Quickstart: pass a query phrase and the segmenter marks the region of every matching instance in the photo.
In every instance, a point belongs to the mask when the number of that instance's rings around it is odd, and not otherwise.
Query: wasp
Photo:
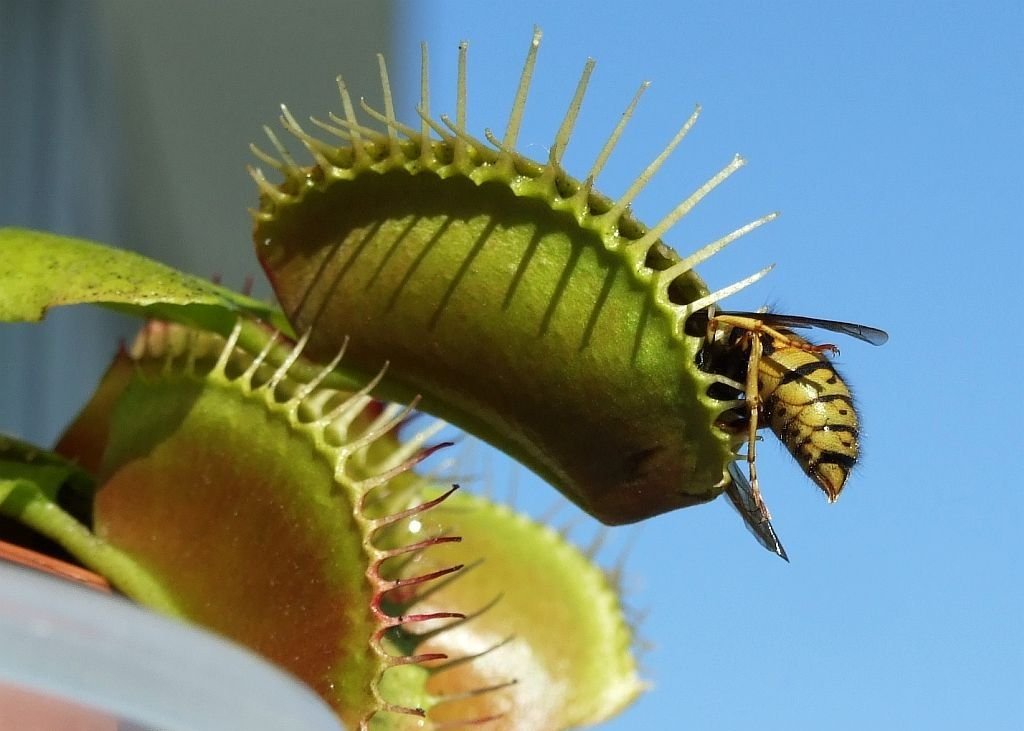
[[[726,495],[763,546],[789,560],[772,526],[769,513],[760,493],[756,467],[757,430],[767,425],[832,503],[838,498],[859,455],[859,422],[851,391],[827,355],[840,352],[832,343],[815,344],[792,331],[796,328],[818,328],[850,336],[876,346],[886,343],[888,334],[876,328],[851,323],[766,312],[711,312],[707,314],[705,343],[697,364],[708,372],[728,377],[736,387],[720,384],[717,396],[739,400],[741,405],[725,411],[718,425],[747,442],[748,476],[744,476],[735,462],[729,464]]]

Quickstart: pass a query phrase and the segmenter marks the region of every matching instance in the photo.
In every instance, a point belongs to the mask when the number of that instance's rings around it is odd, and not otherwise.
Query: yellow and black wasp
[[[743,406],[725,411],[719,425],[747,443],[748,480],[734,462],[730,464],[725,492],[750,529],[766,548],[789,560],[770,522],[770,515],[761,496],[756,469],[756,430],[768,425],[808,475],[821,488],[830,502],[836,501],[859,455],[859,420],[850,390],[826,354],[839,352],[834,344],[814,344],[793,332],[792,328],[819,328],[847,335],[875,345],[883,345],[889,337],[883,330],[858,324],[765,312],[708,312],[706,341],[698,362],[705,371],[728,377],[742,387],[741,391],[721,383],[718,397],[743,397]]]

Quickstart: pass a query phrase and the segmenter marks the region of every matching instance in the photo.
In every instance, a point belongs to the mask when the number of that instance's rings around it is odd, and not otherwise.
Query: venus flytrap
[[[325,367],[310,381],[295,380],[290,371],[303,361],[301,340],[277,366],[266,361],[280,339],[267,330],[263,349],[254,354],[238,347],[239,323],[227,337],[172,324],[151,321],[133,345],[118,354],[95,395],[57,445],[61,456],[8,441],[1,485],[41,485],[32,493],[39,510],[63,517],[42,530],[129,597],[242,642],[306,681],[355,729],[424,728],[412,719],[441,723],[489,720],[493,728],[561,728],[604,717],[576,698],[618,698],[601,706],[606,717],[639,691],[625,623],[599,568],[548,531],[478,499],[452,497],[409,469],[439,446],[430,443],[440,424],[430,423],[405,436],[407,409],[382,405],[367,393],[324,388]],[[515,573],[558,576],[575,622],[619,628],[608,636],[562,630],[563,644],[556,655],[546,654],[529,627],[537,620],[522,609],[536,599],[528,584],[513,580]],[[493,635],[495,620],[521,650],[502,661],[508,682],[497,688],[484,682],[495,666],[490,653],[467,652]],[[455,499],[462,517],[471,505],[475,524],[489,527],[464,550],[454,523],[436,512],[447,499]],[[555,679],[543,711],[516,695],[520,677],[528,688],[539,676]],[[90,515],[77,520],[60,505],[62,491],[91,493]],[[34,528],[40,525],[7,491],[0,494],[3,511]],[[465,673],[478,662],[488,669],[467,685]],[[516,525],[514,541],[497,532]],[[486,561],[462,577],[461,566]],[[444,643],[448,632],[457,632],[462,641]],[[92,476],[64,458],[93,468]],[[441,546],[456,550],[433,557]]]
[[[609,524],[627,523],[715,498],[729,481],[727,469],[743,439],[720,427],[720,418],[738,402],[712,395],[719,384],[736,382],[698,367],[705,332],[686,328],[689,317],[761,277],[766,270],[712,294],[692,267],[773,217],[759,218],[683,259],[661,241],[662,234],[743,164],[736,157],[650,230],[632,217],[628,206],[696,121],[695,111],[660,155],[619,200],[608,199],[594,190],[595,180],[630,115],[636,98],[585,179],[576,181],[561,166],[592,66],[589,62],[545,162],[530,161],[514,150],[541,37],[533,38],[505,134],[484,144],[466,130],[466,46],[460,47],[456,119],[431,120],[425,52],[418,128],[397,121],[385,66],[380,60],[384,111],[362,104],[366,122],[358,118],[347,87],[339,80],[344,115],[312,123],[335,139],[312,136],[285,107],[281,123],[314,159],[311,167],[300,167],[272,130],[266,130],[277,156],[255,149],[260,159],[284,179],[275,185],[259,170],[252,171],[261,193],[253,234],[257,254],[292,326],[309,334],[308,352],[322,360],[347,341],[349,365],[368,376],[389,363],[381,393],[402,400],[421,394],[422,407],[487,440],[532,469],[593,516]]]

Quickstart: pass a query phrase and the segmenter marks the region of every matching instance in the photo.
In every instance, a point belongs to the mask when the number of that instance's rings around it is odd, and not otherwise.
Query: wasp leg
[[[713,328],[717,322],[737,327],[752,333],[767,335],[772,339],[775,348],[786,347],[796,348],[804,351],[820,353],[828,351],[835,355],[839,353],[838,347],[832,343],[818,344],[812,344],[802,340],[795,339],[755,318],[735,315],[717,315],[709,320],[709,326]]]
[[[751,495],[758,510],[769,520],[771,516],[761,496],[756,469],[756,448],[758,424],[761,405],[758,376],[763,346],[761,338],[758,334],[751,332],[747,334],[750,340],[750,352],[745,387],[745,400],[748,413],[748,444],[746,457],[748,464],[748,470]]]

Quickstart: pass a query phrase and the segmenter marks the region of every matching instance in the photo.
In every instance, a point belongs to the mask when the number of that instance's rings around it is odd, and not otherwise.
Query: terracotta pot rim
[[[41,572],[106,593],[112,593],[112,587],[105,578],[87,569],[53,557],[0,539],[0,560],[9,562]]]

